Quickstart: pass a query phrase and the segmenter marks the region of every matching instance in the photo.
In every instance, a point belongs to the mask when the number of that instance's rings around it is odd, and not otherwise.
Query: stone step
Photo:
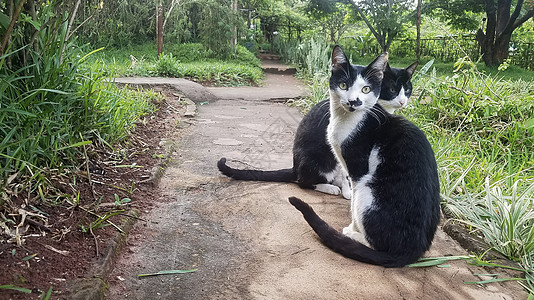
[[[276,74],[283,74],[292,75],[296,74],[296,68],[287,66],[262,66],[262,68],[265,73]]]

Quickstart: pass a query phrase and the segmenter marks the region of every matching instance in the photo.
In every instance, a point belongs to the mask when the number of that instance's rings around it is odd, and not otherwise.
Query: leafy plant
[[[534,212],[533,208],[534,194],[534,157],[532,151],[528,150],[534,146],[533,133],[529,125],[532,118],[534,98],[530,92],[533,88],[530,82],[506,80],[496,75],[490,76],[481,73],[476,65],[468,59],[461,59],[454,65],[456,72],[451,76],[436,77],[434,70],[417,83],[415,97],[420,101],[413,101],[413,105],[401,112],[415,122],[425,131],[435,150],[440,176],[441,190],[444,208],[448,215],[459,220],[475,233],[484,237],[491,247],[511,259],[518,261],[526,275],[524,279],[495,278],[489,281],[520,280],[528,290],[532,283],[534,248]]]
[[[115,200],[114,204],[117,206],[125,205],[126,204],[132,201],[131,200],[130,198],[124,198],[120,199],[120,197],[116,194],[114,194]]]
[[[512,187],[508,190],[503,191],[502,183],[490,185],[489,180],[487,180],[485,186],[484,192],[479,194],[472,195],[468,193],[460,197],[450,197],[446,196],[447,202],[447,206],[453,206],[451,210],[464,223],[473,228],[479,233],[484,236],[493,248],[509,258],[513,259],[517,259],[534,254],[534,212],[532,209],[534,186],[534,182],[522,191],[518,191],[518,182],[514,183]]]
[[[3,289],[13,290],[18,291],[29,294],[29,293],[33,292],[30,289],[19,287],[11,285],[0,285],[0,290]]]
[[[156,64],[156,71],[157,71],[159,75],[166,76],[176,76],[177,72],[177,66],[179,62],[179,61],[174,58],[172,54],[173,53],[168,54],[162,53],[159,58]]]

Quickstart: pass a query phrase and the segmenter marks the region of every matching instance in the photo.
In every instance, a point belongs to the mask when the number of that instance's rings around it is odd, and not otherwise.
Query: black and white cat
[[[430,248],[440,217],[440,199],[438,173],[433,151],[430,144],[421,130],[403,117],[387,113],[377,102],[384,70],[387,62],[387,54],[382,54],[367,67],[351,65],[341,48],[336,45],[332,54],[333,67],[330,82],[330,120],[327,131],[327,139],[344,170],[348,172],[352,186],[351,215],[352,223],[343,229],[343,234],[335,230],[320,218],[309,205],[297,198],[291,197],[288,201],[298,209],[326,246],[347,257],[367,263],[389,267],[401,267],[416,261]]]
[[[378,101],[378,102],[388,113],[394,113],[395,110],[403,108],[408,104],[408,100],[412,92],[411,78],[417,68],[418,62],[415,62],[405,68],[392,68],[387,64],[383,79],[381,85],[380,95]]]
[[[330,111],[329,100],[324,100],[313,107],[304,117],[299,124],[294,141],[293,150],[293,168],[270,171],[234,169],[226,165],[226,158],[221,158],[218,163],[219,170],[224,174],[234,179],[279,182],[297,182],[301,188],[313,189],[325,193],[336,195],[342,194],[344,198],[350,199],[351,193],[349,180],[337,161],[326,138],[327,130],[330,118]],[[412,86],[410,80],[417,66],[417,61],[406,68],[391,68],[388,64],[385,70],[381,88],[379,102],[388,112],[392,113],[396,110],[405,106],[412,91]]]

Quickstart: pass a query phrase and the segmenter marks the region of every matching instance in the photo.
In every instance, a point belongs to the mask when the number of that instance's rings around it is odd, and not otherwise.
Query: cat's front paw
[[[355,231],[353,225],[352,227],[352,224],[343,229],[343,234],[348,237],[359,242],[364,245],[368,247],[370,247],[370,246],[364,235],[360,232],[359,231]]]
[[[341,193],[341,189],[337,186],[330,184],[318,184],[315,186],[315,190],[324,193],[334,195],[340,195]]]
[[[343,228],[343,234],[348,236],[353,232],[358,232],[359,234],[359,230],[355,223],[352,223],[348,226]]]
[[[349,187],[348,189],[343,189],[342,192],[343,197],[348,200],[351,200],[352,196],[352,191]]]

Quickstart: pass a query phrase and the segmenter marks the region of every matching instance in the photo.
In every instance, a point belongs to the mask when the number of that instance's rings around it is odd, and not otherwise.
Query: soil
[[[175,129],[185,111],[185,106],[178,101],[181,96],[169,90],[158,89],[164,96],[164,100],[154,104],[159,107],[153,114],[145,116],[136,126],[132,136],[126,142],[115,146],[114,151],[102,146],[88,149],[91,185],[86,171],[82,170],[68,178],[52,178],[54,185],[68,193],[72,189],[79,191],[79,205],[74,205],[63,199],[58,205],[53,206],[42,203],[33,207],[45,213],[47,218],[27,216],[21,228],[22,243],[19,247],[15,241],[6,242],[5,236],[0,239],[0,285],[10,285],[31,289],[31,294],[0,288],[0,299],[40,299],[41,294],[53,288],[53,299],[66,298],[68,285],[77,279],[87,276],[92,265],[104,256],[104,250],[118,233],[117,229],[108,224],[93,231],[93,236],[88,230],[89,224],[98,218],[87,211],[103,216],[112,211],[124,210],[121,214],[110,218],[112,223],[119,225],[129,218],[135,218],[131,212],[137,210],[144,212],[149,210],[159,195],[158,189],[154,187],[154,168],[162,162],[166,150],[162,138],[173,138],[181,132]],[[30,211],[21,196],[15,199],[13,206]],[[121,200],[126,198],[132,200],[119,207],[115,205],[116,195]],[[19,214],[17,222],[22,221]],[[76,181],[71,180],[75,175]]]

